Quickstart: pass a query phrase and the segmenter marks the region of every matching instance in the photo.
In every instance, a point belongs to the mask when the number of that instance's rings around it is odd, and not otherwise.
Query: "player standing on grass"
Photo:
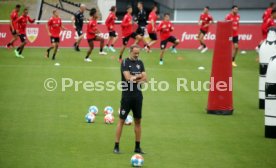
[[[14,45],[13,44],[18,38],[18,34],[16,24],[16,22],[15,22],[18,18],[18,14],[20,10],[21,5],[17,4],[15,8],[10,15],[10,30],[13,37],[11,41],[6,45],[6,48],[11,48],[9,47]]]
[[[49,19],[47,24],[46,25],[46,29],[50,38],[51,44],[52,46],[46,50],[46,58],[49,58],[49,54],[52,49],[54,49],[53,55],[52,56],[52,60],[55,60],[55,58],[58,48],[60,40],[59,36],[61,31],[61,29],[65,29],[62,24],[62,21],[58,14],[57,10],[53,10],[53,16]]]
[[[89,50],[88,48],[87,54],[84,60],[84,61],[88,62],[92,62],[92,61],[89,57],[91,53],[94,48],[94,41],[100,41],[100,50],[99,54],[102,55],[106,55],[107,53],[103,51],[104,43],[104,39],[96,34],[99,34],[100,32],[97,28],[97,21],[98,17],[97,10],[94,8],[92,8],[90,12],[90,19],[88,24],[87,25],[87,34],[86,32],[87,39],[89,46]]]
[[[107,51],[110,50],[113,52],[116,52],[115,48],[114,50],[114,45],[118,38],[117,36],[117,32],[115,30],[115,20],[117,20],[116,14],[117,8],[116,10],[116,6],[112,6],[110,10],[110,12],[105,22],[106,25],[109,33],[109,37],[107,42],[105,48]]]
[[[233,34],[232,39],[234,46],[234,50],[232,58],[232,65],[233,67],[237,67],[237,63],[236,65],[235,61],[239,48],[239,44],[238,46],[239,39],[238,35],[239,27],[240,15],[238,13],[238,6],[234,5],[233,7],[232,5],[232,9],[231,13],[230,13],[226,16],[225,20],[230,21],[232,21],[232,26],[233,24],[232,30],[233,28]]]
[[[147,24],[147,15],[146,11],[145,11],[143,6],[143,2],[139,1],[137,4],[137,7],[139,11],[138,10],[137,17],[135,18],[138,24],[138,29],[137,27],[136,33],[141,36],[144,37],[145,33],[145,29]],[[149,51],[149,47],[147,43],[143,37],[144,42],[144,46],[147,51]]]
[[[141,84],[147,81],[147,77],[144,66],[143,62],[139,58],[139,54],[140,50],[138,45],[134,45],[130,47],[130,54],[129,58],[124,59],[121,65],[122,87],[122,94],[120,110],[120,116],[119,114],[120,119],[117,125],[115,142],[114,151],[115,155],[120,153],[119,146],[120,139],[125,120],[129,113],[131,109],[133,113],[135,126],[134,125],[135,137],[135,148],[134,152],[144,154],[140,146],[141,136],[141,126],[142,110],[142,106],[143,96],[141,90]]]
[[[157,37],[156,30],[157,32],[156,22],[158,18],[158,17],[156,13],[158,9],[156,5],[154,6],[153,7],[151,12],[150,12],[148,20],[149,24],[147,26],[147,30],[149,34],[149,36],[151,40],[148,44],[148,48],[150,52],[150,46],[154,45],[157,41]]]
[[[157,29],[159,32],[160,30],[160,37],[161,41],[160,45],[161,51],[160,56],[160,60],[159,64],[162,65],[163,65],[163,60],[164,54],[166,47],[167,43],[169,42],[173,43],[172,49],[172,53],[177,53],[176,48],[175,48],[179,43],[179,39],[177,39],[173,36],[171,36],[170,32],[171,32],[175,29],[170,21],[170,14],[165,12],[163,21],[161,21]]]
[[[213,22],[213,18],[209,13],[209,6],[206,6],[203,11],[203,12],[200,16],[199,20],[200,30],[198,35],[198,39],[200,43],[200,47],[199,45],[198,50],[201,50],[201,53],[207,52],[208,48],[205,43],[204,41],[204,37],[207,33],[209,29],[210,24],[214,23]]]
[[[120,51],[119,60],[119,62],[122,62],[122,57],[125,49],[127,45],[130,38],[136,39],[134,44],[136,44],[142,40],[142,37],[135,32],[133,32],[133,28],[132,24],[133,24],[131,13],[132,15],[132,7],[130,6],[127,7],[127,12],[124,17],[121,24],[122,30],[123,46]]]
[[[26,7],[23,11],[22,15],[15,21],[16,26],[18,30],[20,41],[21,39],[21,43],[19,47],[15,50],[14,50],[16,57],[23,58],[25,57],[21,55],[27,42],[26,41],[26,30],[27,24],[28,22],[33,23],[35,22],[35,19],[31,19],[28,15],[28,10]]]
[[[76,42],[74,44],[74,48],[76,51],[80,51],[79,47],[80,43],[84,36],[82,29],[83,27],[83,23],[85,18],[84,17],[84,12],[86,9],[86,8],[85,4],[81,4],[80,7],[79,11],[76,12],[72,18],[73,27],[74,27],[77,33],[78,37],[76,40]]]

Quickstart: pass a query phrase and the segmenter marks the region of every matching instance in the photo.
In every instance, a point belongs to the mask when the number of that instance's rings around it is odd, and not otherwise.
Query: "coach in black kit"
[[[73,23],[73,27],[74,27],[78,35],[78,39],[77,37],[75,44],[74,42],[74,47],[76,51],[80,51],[79,46],[80,43],[84,36],[82,29],[83,28],[84,16],[84,11],[86,10],[86,6],[83,4],[80,5],[80,10],[75,13],[72,19]]]
[[[135,127],[134,125],[135,131],[135,148],[134,152],[143,154],[144,153],[140,147],[141,133],[142,106],[143,96],[141,90],[141,84],[147,81],[147,77],[143,62],[138,58],[140,50],[138,45],[134,45],[130,47],[130,57],[123,60],[121,65],[122,83],[122,95],[120,111],[120,119],[117,126],[115,142],[114,153],[120,153],[119,147],[119,143],[124,123],[131,109],[132,110],[134,119]]]

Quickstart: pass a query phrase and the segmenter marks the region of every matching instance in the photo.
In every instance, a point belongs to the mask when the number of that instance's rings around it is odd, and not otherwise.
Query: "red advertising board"
[[[178,48],[187,49],[195,49],[200,45],[196,39],[199,29],[198,24],[174,24],[175,30],[171,33],[181,41]],[[239,32],[240,48],[244,50],[253,50],[258,44],[261,39],[261,24],[241,24]],[[28,42],[27,47],[46,47],[50,45],[50,39],[46,31],[45,24],[28,24],[26,31]],[[62,31],[60,35],[60,47],[72,47],[76,37],[77,37],[76,33],[71,24],[65,24],[66,30]],[[0,24],[0,46],[5,46],[9,42],[12,37],[8,24]],[[205,38],[208,48],[214,48],[214,42],[216,38],[215,34],[216,28],[216,23],[210,27],[210,32],[206,34]],[[103,36],[106,40],[108,37],[108,33],[105,25],[98,24],[98,27],[101,32],[100,36]],[[121,34],[121,29],[120,24],[116,25],[116,30],[119,36],[119,40],[116,42],[115,47],[119,47],[122,45]],[[81,47],[87,47],[88,45],[86,40],[81,41]],[[159,42],[158,42],[153,48],[159,48]],[[98,47],[99,46],[98,42],[95,42],[95,46]],[[86,26],[84,26],[84,32],[86,32]],[[18,44],[19,40],[15,43]]]

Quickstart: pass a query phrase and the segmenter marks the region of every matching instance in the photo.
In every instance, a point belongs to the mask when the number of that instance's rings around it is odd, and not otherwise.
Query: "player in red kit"
[[[153,6],[152,10],[149,15],[148,20],[147,30],[149,35],[150,40],[152,40],[148,43],[148,47],[150,50],[150,46],[154,45],[157,41],[157,37],[156,30],[157,32],[156,22],[158,18],[158,17],[156,13],[158,9],[157,6]]]
[[[10,15],[10,30],[13,37],[11,41],[6,45],[7,48],[11,48],[9,47],[14,45],[12,44],[17,40],[18,36],[17,33],[18,35],[16,23],[15,21],[18,19],[18,14],[20,10],[20,6],[21,7],[18,3],[15,8]]]
[[[238,35],[239,27],[240,15],[238,13],[238,6],[234,5],[232,8],[231,14],[230,12],[226,17],[225,20],[230,21],[232,21],[232,26],[233,24],[232,30],[233,28],[233,34],[232,39],[234,46],[234,50],[232,60],[232,65],[233,67],[237,67],[237,63],[236,65],[235,61],[238,51],[239,47],[238,45],[239,39]]]
[[[27,42],[26,41],[26,30],[27,24],[28,22],[33,23],[35,22],[35,19],[31,19],[28,15],[28,10],[26,7],[23,11],[22,15],[15,21],[16,26],[19,34],[19,39],[20,37],[21,42],[20,46],[15,50],[14,50],[16,57],[25,58],[21,55]]]
[[[58,14],[57,10],[53,10],[53,16],[49,19],[47,24],[46,25],[46,29],[50,37],[51,45],[51,47],[47,49],[46,54],[46,58],[49,58],[50,51],[53,49],[54,49],[53,56],[52,55],[52,60],[55,60],[56,52],[57,54],[58,47],[60,40],[59,36],[61,31],[61,29],[65,29],[62,24],[62,21]]]
[[[142,36],[139,35],[135,32],[133,32],[133,28],[132,24],[133,24],[131,13],[132,15],[132,7],[130,6],[127,7],[127,12],[124,17],[121,24],[122,30],[123,46],[121,50],[120,51],[119,62],[122,62],[122,56],[127,45],[130,38],[132,38],[136,40],[135,43],[136,44],[142,40]]]
[[[94,47],[94,41],[100,41],[100,50],[99,54],[101,55],[105,55],[108,54],[103,51],[104,43],[104,39],[96,34],[99,34],[100,32],[97,28],[97,21],[98,17],[97,10],[94,8],[92,8],[90,12],[90,16],[89,23],[87,25],[87,34],[86,32],[87,39],[89,46],[89,50],[88,48],[87,54],[85,58],[85,61],[88,62],[92,62],[92,61],[89,57]]]
[[[268,23],[267,20],[270,19],[272,14],[271,14],[273,9],[276,8],[276,4],[273,2],[271,2],[269,6],[265,11],[263,14],[262,19],[263,19],[261,31],[262,31],[262,35],[263,37],[258,46],[255,48],[258,53],[259,51],[259,49],[262,43],[266,38],[267,36],[267,31],[266,33],[267,29],[265,27],[270,24],[271,24],[271,19]]]
[[[268,17],[264,23],[262,23],[262,31],[263,39],[264,41],[267,37],[268,31],[270,27],[275,26],[274,20],[276,19],[276,8],[275,8],[271,11],[271,15],[269,19]]]
[[[200,30],[198,35],[198,39],[200,43],[200,47],[199,45],[198,50],[201,50],[201,53],[203,53],[207,51],[208,49],[204,41],[204,37],[207,33],[209,29],[210,24],[214,23],[213,22],[213,18],[209,13],[209,6],[206,6],[203,11],[203,12],[200,16],[199,20]]]
[[[267,19],[271,18],[271,13],[274,8],[276,8],[276,4],[273,2],[271,2],[268,8],[267,8],[263,14],[262,18],[263,20],[263,24]]]
[[[160,31],[160,37],[161,41],[160,45],[161,49],[160,60],[159,64],[162,65],[163,65],[163,57],[167,43],[169,42],[173,43],[172,50],[173,53],[177,53],[176,49],[175,48],[179,43],[179,39],[177,39],[173,36],[171,36],[170,32],[171,32],[175,29],[170,21],[170,17],[169,13],[165,13],[164,16],[164,20],[160,22],[159,27],[158,25],[157,31]]]
[[[115,30],[115,20],[117,20],[116,13],[117,10],[115,6],[112,6],[110,10],[110,12],[105,22],[105,24],[107,27],[109,33],[109,37],[105,47],[104,47],[107,51],[110,50],[113,52],[116,52],[115,48],[114,50],[114,45],[117,40],[118,39],[117,34]]]

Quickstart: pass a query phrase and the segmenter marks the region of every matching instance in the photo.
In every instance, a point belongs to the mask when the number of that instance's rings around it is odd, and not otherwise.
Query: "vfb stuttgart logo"
[[[39,32],[39,28],[27,28],[26,30],[26,34],[29,41],[32,43],[36,40]]]

